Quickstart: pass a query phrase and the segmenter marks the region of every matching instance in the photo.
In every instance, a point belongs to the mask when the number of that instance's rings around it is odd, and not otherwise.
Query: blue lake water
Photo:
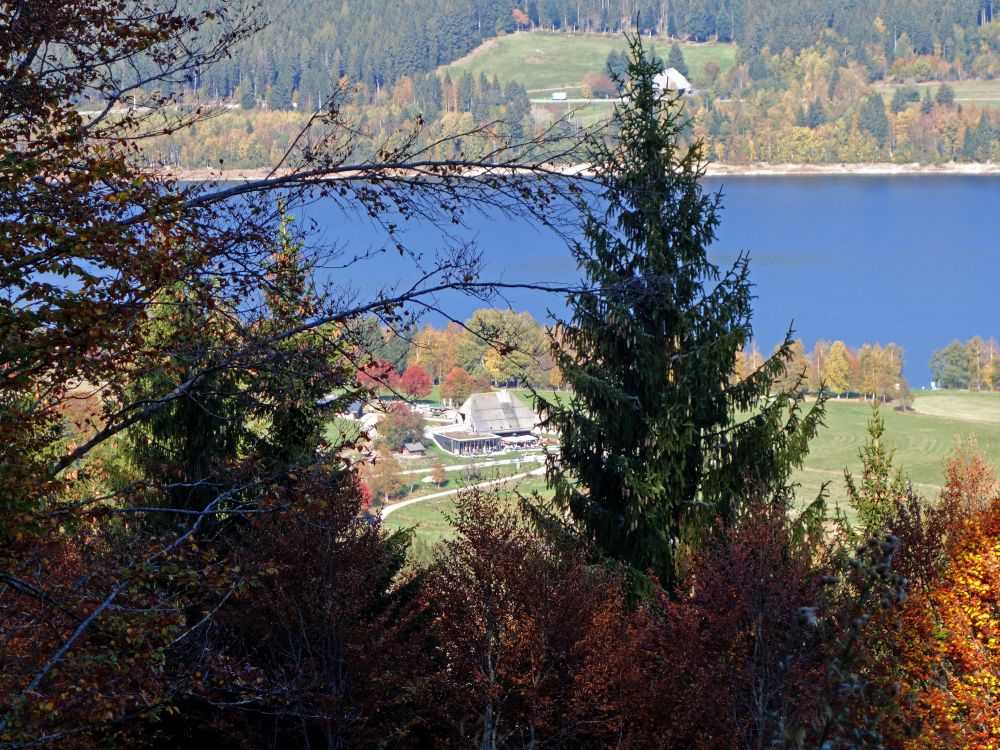
[[[724,192],[719,238],[709,255],[719,265],[729,265],[741,251],[749,252],[756,296],[754,334],[760,350],[769,351],[791,324],[810,350],[817,339],[843,339],[849,346],[894,341],[906,351],[906,374],[914,387],[926,386],[931,378],[927,366],[931,351],[956,338],[965,340],[974,335],[1000,335],[1000,177],[908,176],[890,177],[756,177],[707,180],[707,188]],[[499,217],[470,215],[464,238],[475,239],[485,255],[484,277],[516,282],[572,282],[580,279],[567,245],[557,237],[528,223]],[[358,217],[344,214],[328,203],[298,209],[298,215],[315,219],[327,240],[336,241],[353,250],[379,249],[380,232]],[[340,276],[362,294],[369,294],[388,283],[413,277],[408,264],[390,250]],[[542,322],[550,312],[565,314],[564,301],[551,295],[519,291],[506,296],[513,309],[526,310]],[[407,243],[430,254],[441,244],[440,232],[427,224],[415,224],[408,229]],[[462,319],[484,303],[452,294],[438,300],[451,315]]]

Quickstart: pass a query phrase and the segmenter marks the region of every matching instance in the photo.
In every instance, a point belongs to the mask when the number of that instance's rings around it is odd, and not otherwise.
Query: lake
[[[906,374],[913,387],[926,387],[931,377],[927,365],[931,352],[956,338],[964,341],[974,335],[1000,335],[1000,312],[996,303],[1000,280],[1000,177],[907,175],[888,177],[826,176],[782,177],[731,177],[706,180],[707,188],[724,192],[719,239],[709,254],[718,265],[730,264],[741,250],[750,253],[755,295],[754,336],[761,351],[770,351],[791,323],[809,351],[817,339],[842,339],[853,348],[867,342],[898,343],[906,351]],[[501,278],[509,282],[574,282],[579,277],[567,246],[553,234],[522,221],[472,215],[464,237],[477,240],[485,256],[484,278]],[[326,237],[353,249],[378,249],[381,235],[362,219],[344,214],[331,204],[318,203],[297,210],[298,215],[314,218]],[[360,294],[370,294],[385,284],[413,276],[396,252],[385,252],[343,276]],[[506,297],[513,309],[529,311],[539,321],[565,312],[563,301],[551,295],[521,291]],[[415,224],[409,228],[406,242],[430,254],[441,243],[439,232],[429,225]],[[438,300],[450,314],[463,319],[483,302],[452,295]],[[428,319],[440,325],[440,316]]]

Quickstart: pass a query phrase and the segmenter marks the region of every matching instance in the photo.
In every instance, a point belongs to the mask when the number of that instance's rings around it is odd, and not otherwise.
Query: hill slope
[[[577,93],[585,75],[589,73],[605,73],[608,55],[613,51],[624,52],[626,44],[622,35],[592,35],[543,32],[521,32],[487,41],[467,56],[441,68],[442,73],[447,72],[453,79],[462,74],[496,76],[504,84],[513,80],[525,86],[531,94],[545,95],[554,90],[565,90],[572,95]],[[682,44],[681,48],[690,71],[689,77],[696,87],[704,77],[704,65],[713,60],[724,73],[735,62],[736,46],[729,44]],[[648,43],[659,56],[665,58],[671,42],[661,37],[651,39]]]

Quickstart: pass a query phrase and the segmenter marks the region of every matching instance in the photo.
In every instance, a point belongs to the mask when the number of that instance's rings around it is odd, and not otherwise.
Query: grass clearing
[[[881,410],[886,426],[885,438],[896,451],[895,463],[914,484],[917,491],[929,500],[935,500],[943,482],[945,462],[954,450],[957,440],[975,436],[980,447],[992,463],[1000,465],[1000,394],[948,392],[917,392],[913,412],[901,413],[890,408]],[[871,414],[871,406],[865,403],[833,400],[828,402],[826,425],[813,442],[803,470],[796,473],[794,480],[802,485],[797,495],[804,500],[813,499],[824,481],[830,481],[830,499],[844,507],[847,501],[843,477],[845,466],[857,477],[861,470],[859,452],[867,437],[867,424]]]
[[[955,92],[956,102],[965,103],[975,103],[985,106],[1000,107],[1000,79],[992,80],[972,80],[948,82]],[[929,90],[933,99],[942,84],[941,82],[927,82],[915,84],[889,84],[877,86],[876,88],[888,105],[898,88],[916,88],[923,98],[925,90]]]
[[[414,537],[410,557],[415,562],[426,562],[430,559],[435,545],[444,540],[453,538],[454,530],[447,517],[455,511],[455,496],[448,496],[410,505],[393,513],[384,522],[387,529],[391,531],[410,528],[414,529]],[[518,502],[518,494],[529,495],[536,491],[543,494],[548,493],[543,477],[526,477],[501,486],[498,493],[501,500],[515,507]],[[486,474],[477,482],[491,478]],[[468,486],[469,482],[459,482],[464,486]]]
[[[488,77],[496,75],[503,84],[513,80],[525,86],[531,95],[545,95],[554,90],[566,91],[569,96],[579,96],[579,88],[587,72],[604,73],[608,54],[615,50],[621,52],[627,50],[623,35],[592,35],[536,31],[515,33],[491,39],[466,56],[440,69],[442,75],[446,70],[453,78],[467,71],[477,77],[484,72]],[[689,79],[697,87],[704,79],[704,66],[710,60],[716,62],[724,72],[734,63],[736,51],[735,45],[719,44],[680,44],[690,71]],[[661,57],[666,58],[671,42],[662,36],[643,40]]]
[[[571,392],[564,390],[560,391],[548,389],[541,389],[537,391],[539,398],[548,403],[556,403],[558,404],[567,403],[571,397]],[[528,406],[533,408],[533,395],[530,389],[524,388],[516,388],[509,391],[514,394]]]
[[[915,411],[904,413],[888,408],[881,410],[886,424],[885,436],[889,446],[895,448],[895,462],[914,484],[917,491],[930,502],[936,500],[943,482],[945,464],[959,440],[974,436],[989,461],[1000,466],[1000,393],[976,393],[943,391],[929,392],[915,393]],[[859,452],[866,439],[871,406],[864,402],[831,399],[828,403],[826,424],[815,439],[804,467],[794,475],[793,481],[799,484],[797,495],[804,503],[815,498],[824,482],[828,482],[831,506],[835,503],[846,509],[847,500],[844,485],[844,469],[848,468],[856,477],[861,473]],[[454,508],[454,497],[445,497],[411,505],[391,515],[386,522],[388,528],[415,528],[414,559],[427,559],[434,544],[454,533],[444,516]],[[517,493],[547,492],[543,478],[530,476],[502,489],[501,496],[514,503]],[[567,392],[545,391],[540,394],[546,399],[566,399]],[[449,476],[448,489],[470,483]],[[531,397],[528,391],[520,388],[514,392],[527,402]],[[483,469],[481,481],[492,478],[491,469]]]

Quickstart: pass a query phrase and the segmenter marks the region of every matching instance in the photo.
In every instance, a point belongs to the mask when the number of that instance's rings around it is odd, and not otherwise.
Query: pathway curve
[[[545,457],[544,453],[538,453],[534,454],[528,454],[519,458],[490,460],[481,462],[449,465],[444,466],[445,471],[451,472],[458,471],[472,467],[475,468],[486,468],[494,466],[516,464],[522,462],[535,463],[544,461]],[[399,472],[399,475],[429,474],[434,471],[434,467],[428,468],[412,469]]]
[[[470,486],[430,494],[405,500],[385,506],[379,511],[379,515],[383,520],[397,510],[410,505],[428,500],[454,495],[469,489],[486,488],[536,475],[544,475],[544,466],[531,471],[502,478],[478,483]]]

